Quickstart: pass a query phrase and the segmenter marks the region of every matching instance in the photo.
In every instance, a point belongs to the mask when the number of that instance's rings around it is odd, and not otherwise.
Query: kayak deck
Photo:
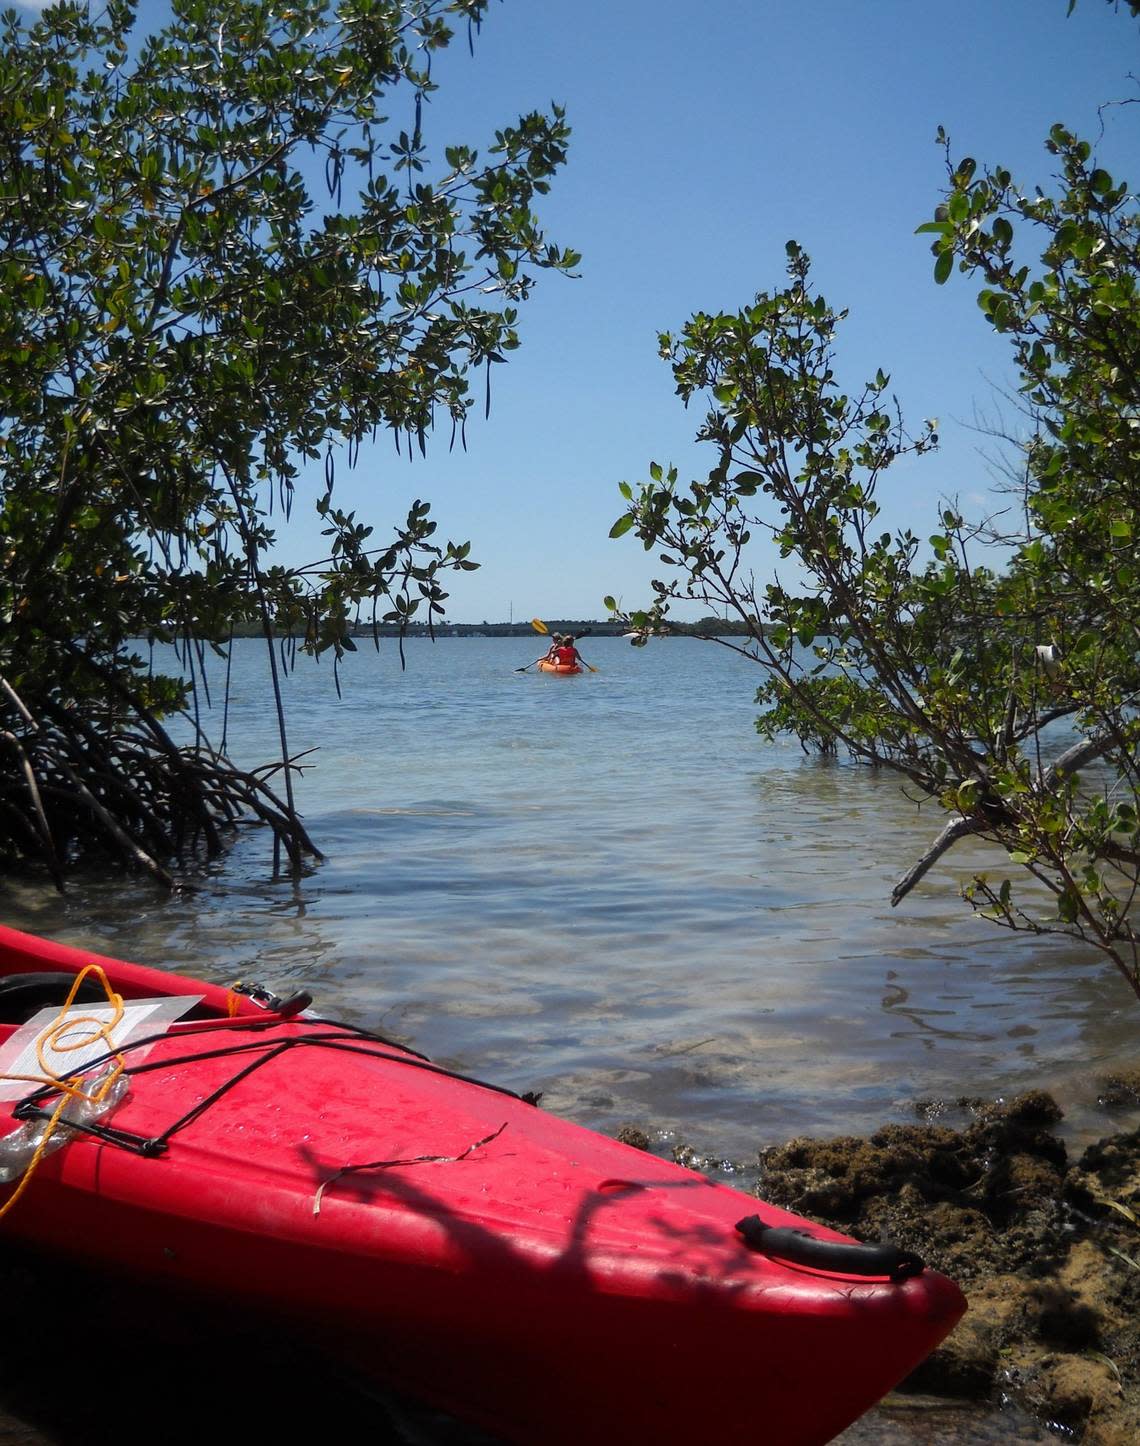
[[[742,1216],[758,1214],[767,1225],[803,1228],[806,1222],[680,1167],[546,1114],[527,1098],[455,1075],[390,1042],[347,1026],[265,1011],[226,990],[52,945],[0,929],[0,1020],[4,1019],[3,975],[39,967],[66,972],[96,959],[123,995],[202,994],[196,1017],[174,1024],[137,1066],[125,1050],[131,1091],[106,1122],[114,1137],[78,1137],[40,1164],[21,1199],[0,1226],[9,1236],[292,1319],[334,1345],[341,1359],[514,1441],[680,1440],[706,1428],[711,1411],[720,1441],[824,1442],[873,1404],[937,1344],[965,1308],[957,1287],[929,1270],[897,1283],[805,1269],[750,1250],[736,1227]],[[811,1225],[821,1239],[843,1238]]]

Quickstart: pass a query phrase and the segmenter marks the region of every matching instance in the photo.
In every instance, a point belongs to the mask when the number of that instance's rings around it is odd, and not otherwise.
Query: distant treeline
[[[534,636],[535,632],[529,621],[484,622],[440,622],[432,630],[424,623],[412,622],[405,625],[404,636],[411,638],[429,637],[433,630],[436,637]],[[743,623],[710,616],[693,623],[670,621],[668,634],[684,636],[738,636],[748,633]],[[577,620],[553,618],[544,620],[549,633],[570,633],[576,636],[621,635],[628,630],[625,623],[608,620]],[[235,626],[234,637],[262,636],[260,624],[252,623]],[[398,637],[401,629],[394,623],[376,624],[375,632],[382,637]],[[350,630],[352,637],[372,637],[374,631],[371,623],[357,623]]]
[[[459,623],[445,622],[435,625],[435,636],[534,636],[534,630],[529,622]],[[579,637],[584,636],[622,635],[628,631],[627,624],[610,620],[583,620],[548,618],[543,620],[549,633],[569,633]],[[747,629],[743,623],[710,616],[693,623],[669,621],[669,635],[706,636],[746,635]],[[405,637],[428,636],[429,630],[425,624],[414,623],[407,625]],[[381,636],[397,636],[400,628],[393,624],[383,624],[378,629]],[[371,636],[371,625],[359,624],[352,630],[354,636]]]

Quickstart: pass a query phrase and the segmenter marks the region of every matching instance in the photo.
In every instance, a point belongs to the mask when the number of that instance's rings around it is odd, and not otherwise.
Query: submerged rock
[[[1096,1083],[1098,1103],[1107,1109],[1135,1108],[1140,1102],[1140,1067],[1134,1067],[1114,1071],[1099,1077]]]
[[[621,1142],[643,1151],[649,1151],[651,1143],[648,1134],[636,1124],[625,1124],[618,1129],[615,1138]]]

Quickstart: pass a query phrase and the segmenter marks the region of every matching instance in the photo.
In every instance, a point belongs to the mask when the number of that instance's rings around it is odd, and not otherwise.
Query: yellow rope
[[[111,985],[102,967],[88,964],[78,973],[57,1018],[41,1034],[36,1042],[37,1058],[42,1072],[41,1076],[23,1075],[3,1076],[57,1089],[61,1096],[48,1121],[43,1134],[13,1193],[0,1209],[0,1221],[4,1218],[23,1194],[61,1120],[64,1110],[73,1099],[81,1099],[90,1103],[102,1103],[124,1071],[125,1065],[121,1055],[115,1054],[110,1071],[93,1091],[82,1088],[82,1074],[60,1077],[53,1072],[45,1059],[45,1049],[49,1047],[61,1054],[87,1048],[97,1040],[102,1040],[110,1050],[114,1048],[113,1031],[123,1017],[123,1000]],[[114,1012],[111,1021],[104,1022],[92,1015],[67,1018],[67,1012],[73,1003],[82,983],[90,975],[94,975],[102,985]],[[89,1025],[91,1030],[78,1039],[70,1038],[79,1025]]]

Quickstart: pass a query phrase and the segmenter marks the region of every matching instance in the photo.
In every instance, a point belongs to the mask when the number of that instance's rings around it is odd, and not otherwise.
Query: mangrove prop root
[[[308,858],[321,857],[296,813],[255,773],[244,770],[203,742],[187,747],[176,746],[156,719],[125,703],[121,713],[96,719],[55,698],[30,699],[20,695],[10,680],[0,677],[0,864],[40,865],[60,888],[67,863],[97,854],[144,872],[169,889],[176,882],[167,864],[201,852],[214,857],[239,823],[249,818],[272,830],[276,857],[283,853],[295,871]]]

